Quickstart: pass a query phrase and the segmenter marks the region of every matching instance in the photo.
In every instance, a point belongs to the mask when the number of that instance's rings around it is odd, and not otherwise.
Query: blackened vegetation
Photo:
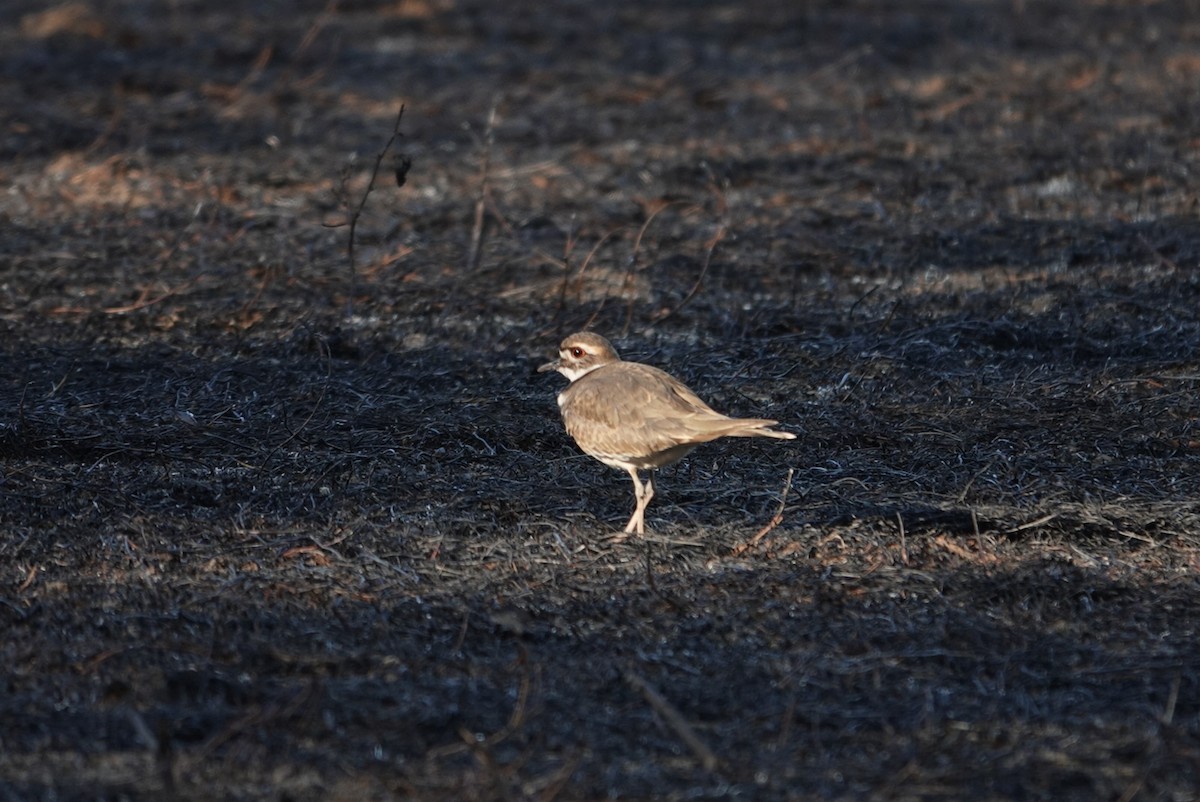
[[[919,799],[1190,800],[1200,795],[1200,227],[1197,210],[1200,9],[1192,2],[481,3],[458,0],[285,4],[15,3],[0,25],[0,327],[0,799]],[[607,543],[630,512],[627,479],[579,454],[562,430],[553,401],[562,379],[532,374],[565,333],[589,326],[612,337],[624,355],[669,368],[723,412],[781,419],[796,443],[712,443],[661,476],[646,539]],[[404,103],[403,141],[384,163],[405,181],[377,181],[354,222],[354,268],[347,264],[347,213],[366,193]]]

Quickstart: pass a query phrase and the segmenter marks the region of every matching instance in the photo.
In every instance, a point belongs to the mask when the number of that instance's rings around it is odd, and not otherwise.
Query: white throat
[[[598,364],[594,364],[584,367],[560,365],[558,371],[572,382],[602,366]]]

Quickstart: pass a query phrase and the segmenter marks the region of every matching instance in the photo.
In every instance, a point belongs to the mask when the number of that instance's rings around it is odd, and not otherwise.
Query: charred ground
[[[1200,6],[1193,2],[875,2],[607,3],[251,2],[236,14],[202,2],[99,1],[58,6],[16,1],[0,29],[1,220],[0,533],[0,797],[7,799],[467,799],[708,798],[1192,800],[1200,793],[1200,229],[1195,182],[1200,159]],[[631,504],[627,478],[578,454],[560,428],[553,400],[562,379],[532,374],[565,333],[588,326],[612,337],[625,356],[670,368],[722,412],[776,418],[801,437],[794,443],[715,443],[662,475],[645,540],[610,545]],[[406,113],[355,228],[356,276],[350,280],[347,226],[403,103]],[[400,153],[414,161],[403,189],[391,178]]]

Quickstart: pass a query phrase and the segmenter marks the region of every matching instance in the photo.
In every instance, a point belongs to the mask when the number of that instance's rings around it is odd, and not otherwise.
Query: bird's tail
[[[765,419],[730,419],[728,428],[722,432],[720,436],[747,437],[767,437],[788,440],[795,439],[796,435],[789,432],[775,430],[769,427],[777,425],[778,421]]]

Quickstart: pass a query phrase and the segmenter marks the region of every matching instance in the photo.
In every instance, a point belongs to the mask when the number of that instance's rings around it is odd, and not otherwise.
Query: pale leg
[[[631,533],[644,534],[644,514],[647,506],[654,494],[653,481],[653,472],[651,471],[644,485],[638,477],[636,469],[630,468],[629,472],[634,484],[636,507],[632,516],[625,528],[624,533]]]
[[[642,513],[639,520],[638,534],[644,534],[644,514],[649,503],[654,496],[654,483],[653,485],[654,473],[652,469],[648,474],[644,487],[643,498],[641,504],[641,509]]]

